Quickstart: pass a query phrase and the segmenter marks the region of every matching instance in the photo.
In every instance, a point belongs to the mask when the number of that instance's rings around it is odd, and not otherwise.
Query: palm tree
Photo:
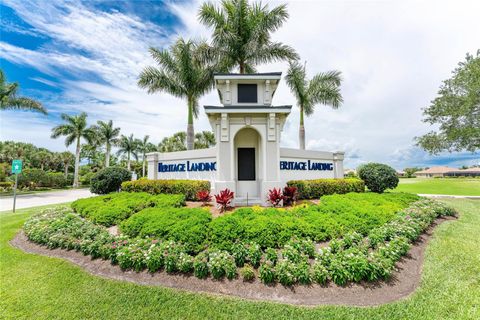
[[[123,135],[121,136],[118,144],[119,148],[119,149],[116,154],[120,154],[127,155],[127,168],[130,172],[131,170],[131,155],[133,155],[137,160],[138,158],[138,153],[137,155],[138,147],[138,140],[134,138],[132,133],[129,137]]]
[[[148,141],[150,137],[146,134],[142,140],[137,140],[138,151],[141,152],[142,158],[142,177],[146,176],[145,175],[146,169],[146,153],[156,151],[156,146],[150,142]]]
[[[150,49],[150,53],[159,66],[159,69],[151,66],[147,67],[141,72],[138,83],[139,87],[148,89],[148,93],[165,92],[179,98],[186,99],[188,110],[187,133],[187,149],[190,150],[194,148],[194,132],[193,119],[198,117],[198,99],[213,87],[213,77],[214,67],[213,62],[207,62],[201,53],[207,45],[204,43],[180,39],[168,50],[160,50],[153,48]]]
[[[216,143],[214,134],[210,131],[203,131],[201,132],[196,134],[195,137],[195,149],[202,149],[209,148],[215,145]]]
[[[301,66],[299,62],[289,62],[289,69],[286,76],[286,81],[292,92],[295,96],[300,110],[300,122],[299,135],[300,149],[305,149],[305,138],[304,115],[310,116],[314,112],[314,108],[316,104],[330,105],[332,108],[337,109],[343,101],[340,91],[341,75],[340,71],[331,71],[324,73],[320,73],[316,75],[310,80],[307,79],[305,66]]]
[[[40,165],[40,169],[43,171],[52,161],[52,153],[45,149],[42,149],[38,151],[35,156],[38,161]]]
[[[19,89],[19,83],[7,83],[3,70],[0,69],[0,110],[25,110],[36,111],[47,115],[47,112],[40,102],[27,97],[17,96],[17,93]]]
[[[75,162],[74,177],[73,187],[79,187],[78,178],[80,158],[81,144],[81,140],[82,138],[88,142],[88,143],[92,143],[94,139],[94,131],[91,127],[87,127],[87,114],[84,112],[78,115],[71,116],[67,114],[62,114],[61,118],[67,123],[65,123],[57,126],[52,129],[52,138],[57,138],[61,136],[66,136],[65,143],[67,147],[76,142]]]
[[[219,58],[221,62],[220,67],[229,69],[238,66],[240,73],[255,73],[255,65],[276,61],[298,59],[298,55],[293,48],[278,42],[271,42],[271,34],[280,28],[288,17],[286,5],[281,5],[269,10],[268,6],[260,3],[249,4],[247,0],[223,0],[219,8],[211,3],[204,3],[201,8],[199,14],[200,21],[207,26],[213,28],[213,46],[210,50],[210,54]]]
[[[112,120],[107,122],[99,121],[97,123],[96,129],[99,135],[99,140],[104,143],[106,148],[105,159],[105,167],[109,167],[110,161],[110,157],[111,149],[112,145],[118,144],[118,137],[120,133],[120,128],[118,127],[114,128]]]
[[[158,146],[158,151],[161,152],[169,152],[182,151],[186,150],[186,134],[183,130],[182,132],[178,132],[169,137],[166,137],[162,139]]]
[[[67,178],[68,174],[68,170],[71,162],[74,161],[74,156],[71,152],[65,151],[66,152],[62,152],[59,154],[59,158],[63,165],[64,169],[65,178]]]

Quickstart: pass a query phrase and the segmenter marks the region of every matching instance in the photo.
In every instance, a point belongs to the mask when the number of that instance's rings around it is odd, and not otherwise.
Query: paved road
[[[17,197],[16,208],[18,209],[53,204],[55,204],[73,201],[77,199],[89,197],[93,195],[88,189],[73,189],[71,190],[51,191],[35,193],[34,194],[18,195]],[[11,211],[13,206],[13,197],[2,197],[0,200],[0,211]]]

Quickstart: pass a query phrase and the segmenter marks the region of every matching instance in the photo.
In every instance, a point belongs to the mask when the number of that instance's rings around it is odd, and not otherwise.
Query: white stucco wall
[[[290,180],[306,180],[326,178],[343,178],[343,167],[342,163],[344,154],[340,152],[335,153],[333,152],[328,152],[308,150],[303,150],[284,148],[280,148],[280,162],[284,161],[291,162],[297,165],[298,169],[285,170],[280,169],[281,182],[285,183]],[[309,170],[309,160],[311,168],[318,163],[328,165],[320,165],[321,170]],[[326,170],[326,167],[333,169],[331,170]],[[300,170],[304,167],[307,170]],[[278,165],[280,168],[280,163]]]
[[[195,165],[199,163],[215,163],[215,166],[218,166],[216,155],[216,147],[211,148],[167,153],[150,153],[147,155],[148,167],[148,179],[180,179],[203,180],[208,180],[212,182],[212,188],[215,182],[217,172],[216,170],[202,171],[194,171],[188,169],[194,169]],[[180,165],[180,167],[186,171],[175,171],[159,172],[159,166],[160,162],[163,165]]]

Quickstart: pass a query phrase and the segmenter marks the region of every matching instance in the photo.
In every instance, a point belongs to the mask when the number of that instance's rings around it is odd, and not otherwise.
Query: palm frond
[[[5,105],[1,105],[3,110],[10,109],[21,110],[36,111],[46,115],[47,113],[46,109],[43,107],[41,103],[35,100],[25,97],[12,97],[7,100],[7,101]]]

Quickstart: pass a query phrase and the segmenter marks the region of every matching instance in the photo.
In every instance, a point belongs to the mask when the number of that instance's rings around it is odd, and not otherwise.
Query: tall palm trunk
[[[190,96],[188,99],[188,115],[187,134],[187,150],[193,150],[194,148],[194,134],[193,115],[193,100]]]
[[[240,74],[244,74],[245,72],[245,65],[243,61],[239,61],[239,72]]]
[[[79,179],[78,175],[79,173],[80,154],[81,148],[80,141],[80,137],[78,137],[77,140],[76,150],[75,159],[74,178],[73,187],[78,187],[79,185],[78,181]]]
[[[128,171],[131,171],[131,167],[130,154],[130,150],[127,154],[127,167]]]
[[[64,173],[66,179],[68,176],[68,163],[66,162],[64,162]]]
[[[110,143],[107,142],[106,145],[106,150],[105,163],[105,167],[109,167],[110,157],[110,151],[111,147]]]
[[[305,136],[304,117],[304,113],[303,106],[300,106],[300,120],[299,137],[300,150],[305,150]]]
[[[142,177],[145,177],[145,171],[146,167],[145,169],[146,164],[145,157],[145,153],[143,153],[143,159],[142,157],[143,162],[142,169]]]

